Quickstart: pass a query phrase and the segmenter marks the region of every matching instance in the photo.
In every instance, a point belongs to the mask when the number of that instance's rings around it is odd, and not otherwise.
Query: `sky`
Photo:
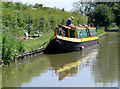
[[[47,7],[53,7],[51,8],[57,7],[55,8],[63,9],[63,8],[67,11],[71,11],[73,8],[73,2],[74,2],[79,0],[12,0],[15,2],[22,2],[24,4],[28,3],[29,4],[33,4],[33,5],[37,3],[41,4],[45,4],[43,5]]]
[[[45,4],[42,6],[51,7],[53,8],[56,7],[56,8],[63,9],[64,8],[66,11],[71,11],[73,9],[73,2],[76,2],[76,1],[91,1],[91,0],[3,0],[4,1],[22,2],[24,4],[28,3],[28,4],[32,4],[33,6],[34,4],[39,3],[39,4]],[[115,1],[115,0],[107,0],[107,1]],[[106,1],[106,0],[99,0],[99,1]],[[117,1],[117,0],[116,0]]]

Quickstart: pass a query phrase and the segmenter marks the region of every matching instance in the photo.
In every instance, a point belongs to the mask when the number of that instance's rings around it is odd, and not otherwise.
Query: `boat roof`
[[[83,28],[81,29],[85,28],[83,29],[88,28],[95,29],[95,27],[86,27],[82,26],[82,27],[81,26],[77,26],[73,27],[66,26],[59,24],[58,27],[67,28],[65,29],[77,28],[78,30],[78,28]]]

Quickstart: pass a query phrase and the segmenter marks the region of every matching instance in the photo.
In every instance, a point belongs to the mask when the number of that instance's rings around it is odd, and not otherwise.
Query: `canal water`
[[[102,37],[100,39],[100,43],[96,45],[86,48],[81,51],[77,52],[60,54],[40,54],[33,57],[29,57],[23,60],[18,61],[9,66],[3,67],[2,70],[2,87],[118,87],[118,33],[114,32],[109,32],[111,33],[107,33]]]

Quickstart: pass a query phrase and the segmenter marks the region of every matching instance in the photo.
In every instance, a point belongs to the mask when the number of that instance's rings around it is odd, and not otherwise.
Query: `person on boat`
[[[67,22],[66,26],[74,27],[73,23],[72,25],[72,20],[74,20],[74,17],[72,15],[71,18],[68,19]]]
[[[91,25],[91,27],[95,27],[95,19],[93,19]]]

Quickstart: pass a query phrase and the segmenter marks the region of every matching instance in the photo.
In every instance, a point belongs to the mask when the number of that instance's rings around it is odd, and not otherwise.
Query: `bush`
[[[114,22],[110,24],[108,28],[110,30],[118,30],[118,28],[116,24],[116,22],[115,24]]]
[[[14,60],[18,54],[19,54],[25,51],[25,49],[21,43],[23,41],[21,40],[16,39],[16,36],[12,34],[7,30],[10,30],[6,28],[6,30],[5,28],[2,34],[2,59],[4,62],[4,64],[7,64],[11,62],[11,61],[15,61]]]

